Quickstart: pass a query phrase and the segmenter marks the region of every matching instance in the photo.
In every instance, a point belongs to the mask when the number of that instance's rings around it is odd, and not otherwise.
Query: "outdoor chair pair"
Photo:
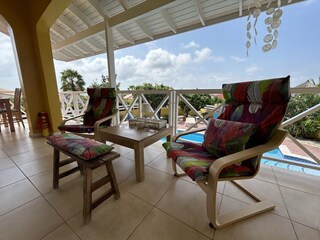
[[[86,111],[83,115],[76,116],[63,121],[58,128],[61,132],[70,132],[87,138],[91,138],[99,141],[99,136],[97,132],[98,128],[110,127],[112,120],[117,116],[116,101],[116,92],[114,88],[88,88],[87,92],[89,99]],[[68,121],[73,120],[80,117],[84,118],[82,124],[67,124]]]
[[[16,122],[21,123],[24,129],[25,127],[22,116],[21,105],[21,98],[22,92],[21,88],[15,88],[13,102],[13,106],[11,109],[11,110],[13,117],[13,121]],[[7,117],[7,109],[4,107],[6,106],[0,106],[0,114],[2,115],[2,119],[5,124],[7,124],[8,120]],[[1,132],[1,127],[0,130]]]
[[[167,142],[163,144],[168,156],[173,159],[173,169],[176,176],[180,176],[175,165],[177,165],[193,180],[199,185],[206,194],[207,216],[210,221],[210,226],[218,229],[266,211],[273,209],[275,205],[267,201],[260,199],[248,190],[241,186],[236,180],[248,179],[253,178],[257,175],[260,165],[260,160],[263,153],[278,147],[286,137],[287,132],[279,128],[285,114],[290,97],[289,76],[283,78],[231,84],[224,84],[222,88],[225,101],[222,112],[218,118],[210,121],[206,129],[199,129],[181,133],[175,136],[172,142]],[[219,181],[230,181],[237,186],[257,202],[242,209],[230,212],[223,215],[219,215],[216,209],[217,197],[217,186]],[[181,136],[205,130],[204,141],[202,144],[180,141]]]

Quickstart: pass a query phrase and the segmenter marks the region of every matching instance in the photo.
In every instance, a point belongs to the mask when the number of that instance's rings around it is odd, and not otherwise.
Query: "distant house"
[[[314,87],[318,87],[314,80],[313,79],[309,79],[307,80],[303,83],[299,85],[296,86],[296,88],[307,88]]]
[[[295,88],[317,88],[319,87],[315,82],[313,79],[309,79],[307,80],[303,83],[296,86]],[[298,95],[296,94],[298,93],[294,93],[290,95],[295,96]]]

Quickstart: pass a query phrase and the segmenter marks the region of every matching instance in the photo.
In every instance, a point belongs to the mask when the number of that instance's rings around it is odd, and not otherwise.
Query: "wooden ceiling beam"
[[[78,7],[77,7],[73,4],[71,3],[68,8],[70,12],[76,16],[78,18],[88,27],[90,27],[92,25],[90,21],[86,15],[81,11],[80,11]]]
[[[161,15],[164,20],[169,28],[170,28],[172,32],[177,33],[177,29],[167,9],[162,9],[161,11]]]
[[[146,1],[131,8],[126,11],[108,19],[110,27],[117,26],[126,22],[134,18],[136,18],[142,15],[158,9],[166,5],[175,1],[176,0],[160,0],[162,1],[154,0],[146,0]],[[84,30],[64,40],[59,42],[52,46],[52,50],[58,50],[63,48],[76,42],[90,37],[95,34],[105,30],[105,22],[103,21]]]
[[[108,16],[106,11],[102,8],[100,2],[99,4],[98,0],[87,0],[103,18],[106,16]]]
[[[117,27],[116,29],[121,36],[129,42],[134,45],[135,44],[135,40],[132,38],[128,32],[122,29],[122,27]]]
[[[142,32],[148,37],[152,40],[154,39],[153,36],[153,35],[150,30],[149,30],[145,24],[142,19],[138,19],[137,18],[136,23]]]
[[[202,9],[198,0],[193,0],[194,3],[197,10],[197,13],[199,18],[202,25],[203,26],[207,25],[205,23],[205,19],[203,11],[203,9]],[[243,0],[239,0],[241,1]]]

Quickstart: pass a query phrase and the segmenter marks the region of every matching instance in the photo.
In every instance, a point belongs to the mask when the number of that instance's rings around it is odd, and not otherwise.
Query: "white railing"
[[[204,126],[208,124],[208,118],[219,112],[222,105],[218,105],[210,108],[208,112],[203,115],[196,109],[192,105],[184,96],[187,94],[222,94],[222,89],[200,89],[198,90],[150,90],[128,91],[117,91],[117,101],[119,112],[117,124],[124,124],[128,119],[136,117],[142,117],[142,103],[149,103],[145,95],[158,95],[161,99],[159,105],[152,109],[152,118],[159,119],[159,116],[163,118],[162,109],[167,108],[168,124],[173,127],[175,133],[178,130],[181,117],[179,114],[179,102],[182,101],[190,108],[193,113],[194,122],[183,129],[188,130],[199,126]],[[87,107],[88,99],[86,92],[61,92],[59,93],[63,118],[68,118],[75,116],[82,115]],[[316,156],[295,138],[289,134],[288,137],[310,157],[316,164],[303,163],[289,160],[264,156],[264,158],[280,162],[301,166],[313,169],[320,170],[320,162],[319,157]],[[282,123],[282,127],[284,127],[294,123],[306,116],[320,110],[320,103],[319,104]],[[292,88],[291,93],[297,93],[320,94],[320,88]]]
[[[64,119],[68,119],[68,118],[76,116],[83,115],[87,107],[89,98],[86,92],[84,91],[67,91],[65,92],[59,92],[59,96],[62,115]],[[80,118],[76,120],[78,121],[82,120]]]

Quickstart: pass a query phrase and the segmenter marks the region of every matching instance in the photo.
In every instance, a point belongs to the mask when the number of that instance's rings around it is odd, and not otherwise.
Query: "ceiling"
[[[247,15],[249,6],[253,7],[254,0],[148,0],[73,0],[51,27],[50,32],[54,59],[65,61],[70,61],[87,57],[107,52],[106,51],[105,30],[108,23],[112,32],[114,50],[124,48],[199,28],[234,19]],[[286,0],[282,0],[282,5],[295,2],[300,2],[301,0],[290,1]],[[262,9],[265,9],[269,1],[262,1]],[[276,6],[279,0],[269,0]]]

